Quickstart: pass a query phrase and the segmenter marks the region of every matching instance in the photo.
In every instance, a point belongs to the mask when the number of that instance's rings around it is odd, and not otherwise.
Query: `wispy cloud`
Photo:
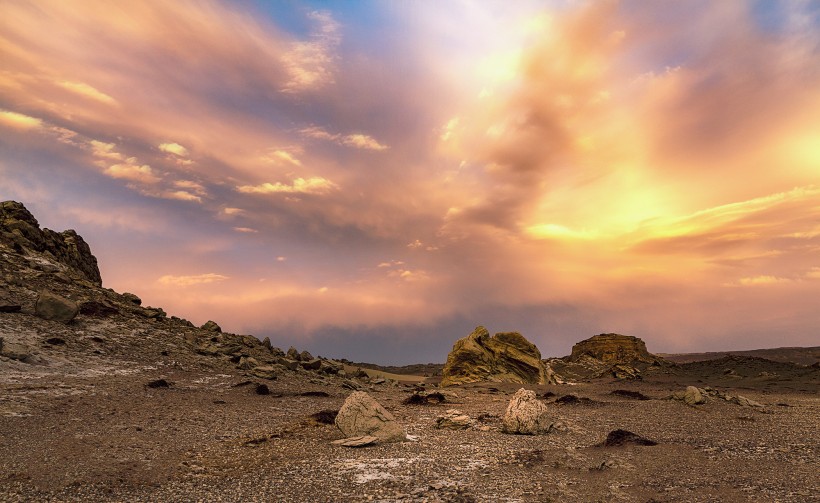
[[[272,183],[267,182],[257,186],[248,185],[236,187],[238,191],[244,193],[269,194],[281,193],[290,194],[314,194],[321,195],[337,189],[337,185],[331,181],[321,177],[312,177],[308,178],[295,178],[291,184],[284,184],[280,182]]]
[[[188,157],[189,153],[188,149],[181,145],[177,143],[163,143],[158,146],[160,151],[173,154],[180,157]]]
[[[349,134],[331,133],[320,127],[315,126],[301,129],[299,132],[304,136],[311,138],[330,141],[342,145],[361,149],[381,151],[386,150],[390,147],[382,144],[371,136],[359,133]]]
[[[157,279],[157,282],[163,285],[170,286],[183,287],[221,282],[231,278],[227,276],[215,273],[204,273],[206,274],[190,275],[164,275]]]

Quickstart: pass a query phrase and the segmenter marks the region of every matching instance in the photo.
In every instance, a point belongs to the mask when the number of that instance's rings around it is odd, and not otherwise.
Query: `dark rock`
[[[161,308],[155,308],[148,306],[141,311],[141,314],[145,317],[151,319],[164,319],[167,315],[165,311]]]
[[[105,301],[100,302],[91,300],[93,301],[86,301],[79,304],[79,313],[86,316],[99,317],[105,317],[118,314],[119,310],[109,302]]]
[[[651,446],[657,445],[657,442],[654,441],[623,429],[618,429],[609,433],[604,441],[598,446],[609,447],[615,447],[628,445]]]
[[[222,331],[221,327],[215,322],[211,320],[209,320],[204,324],[200,327],[203,331],[204,330],[212,332],[221,333]]]
[[[0,312],[11,313],[20,311],[22,307],[20,304],[12,300],[8,292],[4,290],[0,289]]]
[[[50,345],[64,345],[66,344],[65,340],[59,337],[53,337],[46,339],[45,342]]]
[[[310,397],[327,397],[331,396],[326,392],[322,391],[305,391],[307,392],[303,392],[299,393],[299,396]]]
[[[301,360],[299,352],[292,346],[288,349],[288,350],[286,354],[287,358],[288,358],[295,361],[299,361]]]
[[[335,423],[335,420],[338,414],[338,410],[321,410],[321,411],[314,413],[309,416],[309,419],[318,424],[331,425]]]
[[[164,379],[159,379],[151,381],[145,385],[148,387],[151,388],[169,388],[170,386],[169,382]]]
[[[136,295],[132,293],[126,292],[122,294],[121,295],[121,296],[125,302],[139,306],[142,304],[142,300]]]
[[[555,400],[554,404],[565,405],[587,405],[595,403],[594,401],[588,398],[584,397],[579,397],[572,394],[561,396],[561,397]]]
[[[58,321],[66,323],[75,318],[79,312],[79,306],[73,301],[60,296],[48,291],[42,291],[37,300],[35,306],[35,314],[39,317],[48,320]]]
[[[322,360],[317,359],[307,360],[302,359],[301,366],[306,370],[314,370],[312,371],[319,370],[322,366]]]
[[[639,392],[635,391],[625,390],[621,389],[617,389],[609,393],[612,395],[618,396],[626,398],[641,400],[650,400],[651,398]]]
[[[443,386],[483,381],[537,384],[555,383],[554,376],[541,359],[540,350],[517,332],[498,333],[491,337],[488,331],[480,325],[468,336],[455,342],[442,372],[443,378],[441,384]]]
[[[276,363],[284,367],[289,370],[295,371],[300,367],[299,362],[294,360],[280,357],[276,359]]]
[[[309,361],[314,360],[314,359],[310,352],[309,352],[305,350],[299,354],[299,359],[302,361]]]
[[[424,393],[415,392],[402,402],[406,405],[421,405],[440,404],[446,401],[444,395],[438,392]]]
[[[273,348],[269,337],[265,337],[262,341],[262,346],[268,350],[272,352]]]
[[[265,384],[260,383],[258,384],[257,384],[255,389],[255,393],[259,395],[269,395],[270,391],[269,387]]]

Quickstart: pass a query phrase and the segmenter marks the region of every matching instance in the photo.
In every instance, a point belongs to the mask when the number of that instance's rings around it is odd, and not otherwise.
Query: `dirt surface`
[[[261,380],[198,355],[139,355],[131,361],[104,355],[71,354],[69,329],[58,327],[69,340],[65,345],[44,348],[43,353],[76,362],[59,366],[28,366],[19,362],[0,361],[0,501],[664,501],[820,501],[820,440],[817,435],[820,399],[814,391],[754,386],[738,390],[765,407],[744,407],[718,399],[696,408],[664,398],[684,384],[679,376],[663,374],[654,382],[620,382],[609,380],[571,385],[532,387],[541,396],[554,393],[547,401],[556,423],[551,433],[539,437],[501,434],[500,419],[516,385],[491,384],[446,388],[444,404],[404,405],[413,388],[389,383],[363,386],[403,424],[416,441],[352,449],[330,445],[343,435],[333,426],[310,420],[310,415],[323,410],[337,410],[351,391],[341,386],[345,379],[298,370],[283,374],[274,380]],[[484,430],[455,431],[434,429],[436,417],[452,407],[471,415]],[[659,443],[655,446],[600,447],[609,433],[620,428]],[[639,391],[652,399],[638,400],[611,394],[616,389]],[[569,393],[592,400],[558,405],[554,400]],[[257,395],[256,383],[266,383],[271,394]],[[170,386],[151,388],[147,383],[164,378]],[[309,391],[324,391],[325,396],[301,396]]]

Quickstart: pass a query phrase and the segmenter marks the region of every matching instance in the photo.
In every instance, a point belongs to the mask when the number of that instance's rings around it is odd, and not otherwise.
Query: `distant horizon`
[[[145,302],[200,325],[212,318],[227,331],[271,338],[277,344],[364,361],[412,363],[445,357],[454,342],[482,324],[492,332],[518,331],[547,355],[567,354],[575,342],[609,331],[642,338],[651,351],[678,354],[776,346],[810,347],[818,341],[820,286],[820,2],[671,2],[549,0],[405,2],[207,1],[142,2],[7,0],[0,5],[0,197],[23,202],[44,227],[77,230],[97,255],[105,287],[137,293]]]

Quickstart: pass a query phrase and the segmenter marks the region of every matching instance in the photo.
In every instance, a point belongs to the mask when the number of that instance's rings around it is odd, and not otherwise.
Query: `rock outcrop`
[[[381,443],[406,441],[406,435],[403,429],[391,414],[366,392],[356,391],[347,398],[335,418],[335,424],[347,438],[369,436],[378,438]]]
[[[569,361],[576,362],[581,360],[585,355],[608,364],[633,364],[637,362],[652,363],[660,358],[649,353],[643,340],[636,337],[611,333],[609,334],[600,334],[575,344],[569,357]]]
[[[535,392],[521,388],[515,394],[510,401],[502,420],[502,431],[505,433],[529,435],[536,435],[548,433],[552,425],[552,421],[549,415],[549,411],[546,405],[537,399]]]
[[[517,332],[498,333],[491,337],[486,328],[479,326],[468,336],[457,341],[449,355],[443,370],[442,386],[484,381],[499,382],[508,382],[524,384],[546,384],[555,382],[553,374],[542,360],[539,349]]]
[[[59,233],[45,228],[41,229],[37,220],[21,203],[13,201],[0,202],[0,241],[10,246],[21,253],[28,249],[50,255],[58,262],[72,269],[78,273],[85,279],[100,287],[102,282],[96,258],[91,252],[89,245],[73,230],[67,230]]]

